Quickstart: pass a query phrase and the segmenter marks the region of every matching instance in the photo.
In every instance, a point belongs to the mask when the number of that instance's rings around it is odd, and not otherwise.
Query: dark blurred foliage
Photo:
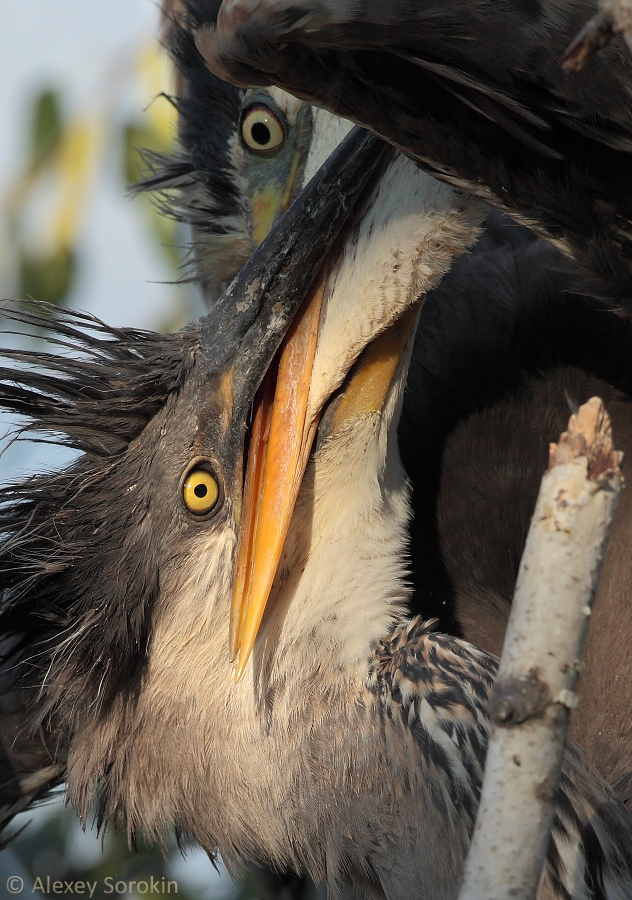
[[[215,896],[219,900],[253,900],[259,896],[256,885],[249,873],[232,884],[226,876],[220,881],[215,877],[209,859],[205,886],[199,887],[205,880],[205,868],[198,860],[193,874],[183,874],[182,866],[173,865],[181,853],[172,835],[166,839],[165,851],[139,840],[135,848],[129,848],[124,832],[110,828],[100,838],[78,834],[78,821],[73,809],[61,806],[54,814],[36,815],[10,846],[9,853],[15,853],[26,876],[30,877],[31,885],[25,877],[25,894],[42,897],[54,896],[54,891],[46,892],[48,877],[51,887],[55,881],[68,883],[89,882],[98,886],[93,897],[121,896],[131,900],[147,896],[164,896],[167,892],[167,885],[171,883],[171,895],[177,894],[179,900],[200,900],[201,893],[206,897]],[[106,888],[123,882],[130,890],[109,892]],[[183,850],[186,861],[192,850]],[[12,874],[10,865],[2,875]],[[0,896],[4,896],[4,885],[0,884]]]
[[[75,250],[64,244],[57,246],[49,253],[34,252],[18,240],[18,294],[22,297],[30,297],[57,305],[63,303],[70,293],[74,284],[77,262]],[[59,93],[47,88],[36,95],[32,104],[28,150],[28,160],[23,177],[24,186],[28,190],[35,182],[38,176],[52,164],[59,150],[64,133],[65,124],[62,113]],[[14,211],[14,225],[15,231],[20,209]]]

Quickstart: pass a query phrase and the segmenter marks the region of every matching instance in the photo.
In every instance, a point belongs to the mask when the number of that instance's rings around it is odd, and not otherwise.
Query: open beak
[[[328,282],[335,269],[334,254],[322,254],[318,272],[312,281],[273,362],[269,367],[255,397],[246,466],[230,619],[230,655],[236,661],[235,675],[238,681],[243,675],[254,645],[272,588],[315,437],[328,396],[310,403],[310,390],[324,299],[328,293]],[[355,417],[381,411],[402,357],[414,331],[418,309],[414,307],[370,343],[353,366],[338,396],[334,414],[327,422],[327,433],[331,434]],[[305,201],[301,194],[288,214]]]
[[[254,645],[270,594],[313,443],[327,398],[314,408],[308,403],[322,304],[326,286],[326,272],[320,272],[281,347],[277,367],[270,368],[256,397],[243,498],[243,515],[239,537],[230,620],[230,652],[233,659],[237,657],[236,680],[242,676]],[[399,366],[414,333],[420,304],[415,304],[364,349],[346,380],[327,432],[329,437],[353,420],[369,414],[381,412]]]
[[[230,643],[232,658],[239,657],[235,676],[241,677],[253,647],[281,553],[319,419],[318,413],[308,417],[308,398],[330,252],[345,223],[383,159],[393,151],[371,133],[355,127],[270,232],[202,323],[201,347],[210,375],[221,376],[227,409],[231,409],[230,458],[243,459],[244,432],[252,403],[253,416],[243,490],[235,494],[235,517],[240,527],[231,612]]]
[[[236,677],[241,677],[253,647],[270,593],[319,420],[319,410],[308,417],[308,398],[327,274],[321,271],[312,285],[280,349],[277,367],[270,368],[256,397],[243,496],[243,515],[239,537],[230,620],[230,652],[233,659],[239,654]]]

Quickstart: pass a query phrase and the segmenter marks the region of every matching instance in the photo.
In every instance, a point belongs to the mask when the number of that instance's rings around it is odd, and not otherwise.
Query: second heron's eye
[[[185,479],[182,490],[184,502],[187,508],[192,514],[200,516],[208,514],[217,506],[220,496],[219,483],[208,467],[198,465],[191,469]]]
[[[283,145],[285,138],[285,132],[283,126],[277,116],[268,108],[264,106],[254,106],[244,111],[241,124],[241,133],[243,141],[249,149],[256,153],[264,154],[271,153],[277,150]]]

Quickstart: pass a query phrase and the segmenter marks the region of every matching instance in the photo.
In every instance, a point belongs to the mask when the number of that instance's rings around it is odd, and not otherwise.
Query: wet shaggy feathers
[[[68,734],[56,733],[56,705],[64,706],[67,728],[74,715],[98,717],[121,689],[133,696],[146,658],[150,634],[150,613],[157,594],[158,563],[143,537],[143,506],[134,485],[147,476],[142,458],[125,452],[172,396],[177,394],[192,366],[200,335],[194,326],[174,336],[107,326],[90,316],[57,310],[43,305],[16,304],[4,307],[4,316],[19,329],[42,329],[64,354],[24,349],[3,349],[4,359],[12,365],[0,367],[0,394],[3,407],[27,419],[26,427],[42,440],[62,442],[84,454],[64,471],[33,475],[0,489],[0,585],[2,600],[0,612],[3,736],[5,743],[5,795],[35,798],[60,780]],[[37,772],[43,772],[52,767],[37,789]],[[44,681],[53,685],[45,696],[41,689]],[[8,801],[8,819],[17,809]],[[98,555],[100,576],[93,578]]]
[[[142,330],[110,327],[92,316],[79,312],[61,311],[47,304],[4,304],[2,312],[6,321],[45,330],[48,344],[62,348],[64,355],[34,350],[2,348],[2,358],[14,365],[0,367],[2,407],[28,419],[30,431],[46,433],[74,449],[94,456],[113,457],[122,452],[163,405],[167,397],[181,386],[193,364],[193,353],[199,342],[199,332],[194,325],[175,335],[166,335]]]
[[[333,703],[329,673],[321,669],[312,634],[303,635],[315,673],[303,672],[304,684],[280,683],[268,729],[261,732],[256,720],[240,726],[239,700],[253,689],[244,681],[233,689],[227,715],[224,679],[231,683],[222,629],[197,628],[190,615],[216,614],[205,575],[186,570],[176,577],[188,579],[194,593],[165,597],[163,647],[153,646],[154,686],[143,680],[151,643],[150,617],[166,558],[164,541],[151,520],[151,541],[144,529],[144,490],[161,476],[142,461],[168,422],[178,432],[172,407],[195,365],[198,329],[167,337],[138,332],[110,331],[92,320],[61,313],[58,330],[53,316],[53,336],[85,353],[92,373],[102,357],[113,389],[126,380],[134,384],[134,409],[145,409],[110,453],[91,451],[66,472],[10,488],[9,540],[1,552],[5,602],[0,627],[18,642],[5,656],[5,663],[18,663],[19,687],[29,698],[27,729],[41,723],[53,765],[64,768],[67,744],[73,741],[75,799],[81,806],[99,785],[102,817],[132,818],[131,830],[148,820],[150,830],[186,809],[185,832],[212,835],[237,863],[245,853],[306,867],[345,897],[348,882],[372,897],[424,896],[425,884],[435,897],[451,897],[470,834],[480,785],[487,729],[486,698],[496,664],[487,654],[454,638],[434,634],[421,620],[401,622],[377,647],[364,673]],[[571,751],[549,865],[550,896],[598,899],[601,882],[610,878],[616,887],[604,896],[626,897],[632,865],[627,837],[632,823],[604,784]],[[168,693],[173,674],[161,668],[173,655],[169,620],[192,629],[203,648],[224,646],[224,655],[205,653],[205,671],[180,673],[197,702],[198,678],[219,682],[204,715],[178,719],[183,692]],[[27,375],[13,374],[22,391],[49,395],[55,430],[59,428],[58,395],[69,412],[81,391],[80,365],[37,355],[25,352],[19,359]],[[210,801],[223,798],[227,746],[239,751],[256,780],[235,787],[262,803],[250,815],[269,826],[250,833],[241,813]],[[157,737],[178,727],[194,769],[185,773],[170,744]],[[310,697],[307,729],[283,709],[296,710],[296,695]],[[281,762],[286,777],[267,785],[270,772],[259,756]],[[448,832],[451,837],[443,864],[437,860],[437,840]],[[156,374],[146,367],[150,352],[163,344]],[[235,737],[244,726],[249,740],[224,742],[217,734]],[[47,430],[42,400],[36,428]],[[268,789],[274,784],[284,799],[282,806]],[[48,368],[47,380],[39,382],[41,363]],[[572,880],[583,865],[581,888]],[[29,324],[47,324],[25,312]],[[155,810],[157,789],[166,802]],[[84,338],[82,324],[97,334]],[[107,414],[102,415],[98,427],[107,428]],[[45,788],[61,777],[55,770]],[[377,559],[369,562],[383,569],[386,561]],[[38,703],[43,683],[48,697]]]

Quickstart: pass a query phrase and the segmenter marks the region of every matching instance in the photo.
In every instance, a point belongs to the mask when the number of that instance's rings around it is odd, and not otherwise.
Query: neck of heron
[[[286,685],[303,679],[306,704],[319,688],[326,692],[341,687],[348,697],[365,682],[372,649],[402,615],[410,592],[407,582],[408,564],[409,486],[398,454],[397,429],[412,344],[411,336],[381,408],[348,416],[332,430],[321,425],[319,439],[303,480],[290,529],[252,657],[251,677],[258,681],[263,695],[270,690],[278,697]],[[396,155],[367,200],[361,220],[346,245],[340,263],[327,286],[326,306],[320,329],[310,388],[310,409],[319,410],[336,389],[347,391],[354,363],[387,328],[400,322],[414,304],[441,279],[454,257],[465,251],[476,239],[483,214],[481,205],[427,176],[405,157]]]
[[[382,409],[347,418],[321,435],[303,481],[291,527],[253,657],[253,671],[260,676],[262,688],[282,693],[284,684],[295,684],[299,675],[305,682],[302,692],[307,699],[316,690],[342,689],[348,697],[365,686],[369,658],[376,644],[404,614],[409,594],[407,541],[410,515],[409,484],[398,453],[397,430],[410,354],[410,345],[401,359]]]
[[[350,731],[359,735],[362,700],[367,697],[369,658],[373,646],[402,614],[407,593],[406,535],[409,516],[409,487],[399,459],[396,431],[408,363],[403,357],[381,411],[349,420],[321,440],[312,456],[299,497],[292,527],[264,622],[243,678],[236,684],[228,652],[228,601],[235,536],[214,537],[205,554],[217,564],[204,578],[176,571],[178,603],[165,606],[156,624],[145,687],[129,724],[124,709],[102,726],[106,733],[76,747],[71,777],[75,794],[88,793],[103,765],[103,747],[118,747],[131,727],[125,759],[111,751],[116,762],[107,779],[111,804],[124,809],[131,828],[141,824],[154,837],[174,819],[208,848],[219,844],[224,858],[235,861],[249,854],[309,869],[316,878],[325,878],[323,839],[339,818],[337,785],[342,773],[334,766],[324,783],[314,780],[309,765],[321,766],[320,753],[337,753],[338,742]],[[314,848],[302,835],[306,821],[314,828]],[[199,797],[204,798],[205,817],[199,817]],[[165,740],[163,734],[173,734],[177,747]],[[150,772],[161,772],[161,778],[147,778]]]

